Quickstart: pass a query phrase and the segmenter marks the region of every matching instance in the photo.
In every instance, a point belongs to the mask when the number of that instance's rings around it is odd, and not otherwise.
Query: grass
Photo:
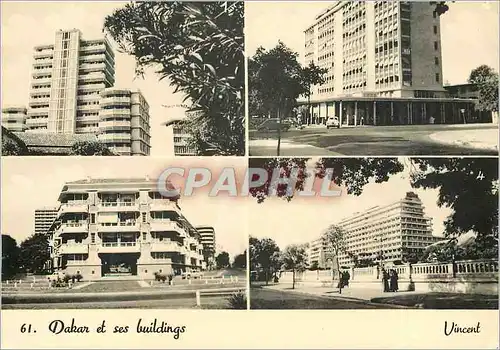
[[[425,309],[498,309],[498,296],[494,295],[469,294],[453,293],[426,293],[424,294],[413,294],[397,296],[373,298],[370,302],[377,303],[399,305],[413,307],[420,305]]]

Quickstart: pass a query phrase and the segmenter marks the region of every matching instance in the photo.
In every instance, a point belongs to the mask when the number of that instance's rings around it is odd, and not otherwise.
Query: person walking
[[[384,267],[382,270],[382,278],[383,288],[383,292],[388,292],[389,290],[389,280],[388,282],[389,277],[387,272]]]
[[[393,292],[397,292],[399,288],[398,287],[398,274],[396,270],[393,270],[393,277],[392,286]]]

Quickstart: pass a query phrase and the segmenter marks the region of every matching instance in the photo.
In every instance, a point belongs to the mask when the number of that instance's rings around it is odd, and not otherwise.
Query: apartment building
[[[13,106],[7,107],[2,109],[2,120],[1,118],[2,126],[8,130],[14,132],[25,132],[26,128],[27,109],[22,106]]]
[[[199,233],[200,237],[200,241],[203,247],[203,254],[205,263],[208,269],[215,266],[215,260],[216,244],[215,231],[213,227],[209,226],[197,226],[196,228]]]
[[[108,88],[101,91],[100,95],[98,115],[99,140],[116,153],[122,155],[149,155],[151,147],[150,144],[150,128],[149,105],[140,91],[133,91],[126,89]]]
[[[31,133],[69,134],[95,134],[101,142],[120,155],[150,155],[150,135],[149,106],[141,92],[124,89],[113,88],[115,81],[115,65],[113,49],[106,38],[94,40],[84,40],[81,32],[77,29],[56,31],[54,44],[41,45],[34,48],[29,101],[25,119],[22,118],[22,109],[18,109],[14,119],[14,109],[2,109],[2,123],[9,126],[9,130],[14,127],[19,131]]]
[[[58,209],[55,207],[46,207],[40,208],[35,210],[34,215],[34,230],[35,234],[48,234],[49,230],[52,226],[57,216]]]
[[[194,156],[198,155],[198,151],[196,147],[192,145],[190,141],[191,135],[186,125],[187,120],[190,118],[194,118],[198,116],[200,112],[186,112],[185,110],[186,106],[171,106],[174,107],[183,107],[183,112],[176,114],[178,115],[171,116],[167,122],[163,123],[171,132],[172,137],[173,141],[173,154],[176,156]]]
[[[320,67],[328,70],[325,84],[314,87],[311,99],[313,103],[308,123],[319,124],[324,123],[329,117],[336,116],[341,120],[342,125],[354,125],[367,124],[374,125],[452,123],[463,122],[463,118],[473,119],[475,101],[467,98],[454,99],[448,98],[442,82],[442,63],[440,30],[440,18],[433,11],[434,7],[427,2],[389,1],[337,1],[317,16],[312,24],[305,31],[305,65],[313,62]]]
[[[180,274],[184,271],[194,271],[202,269],[203,259],[203,249],[198,232],[184,216],[176,200],[163,197],[158,191],[157,180],[147,178],[141,179],[88,179],[71,182],[64,184],[59,196],[60,205],[55,223],[51,229],[52,235],[52,260],[55,268],[69,274],[80,273],[87,279],[96,279],[107,276],[130,275],[145,279],[154,278],[154,273],[171,274]]]
[[[390,263],[402,259],[403,249],[409,252],[421,252],[428,246],[443,239],[432,234],[432,219],[425,215],[424,206],[418,195],[409,191],[404,198],[388,205],[374,207],[346,218],[336,224],[346,232],[346,253],[339,255],[339,263],[342,267],[355,265],[352,256],[356,256],[360,260],[370,260],[377,263]],[[327,243],[318,238],[309,245],[316,248],[310,254],[310,261],[317,261],[320,268],[326,268],[330,267],[325,259],[328,255]]]

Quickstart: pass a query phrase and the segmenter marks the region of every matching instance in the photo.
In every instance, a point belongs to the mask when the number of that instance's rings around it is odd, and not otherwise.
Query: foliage
[[[317,261],[313,261],[309,268],[309,270],[314,271],[319,269],[319,266]]]
[[[245,87],[243,26],[244,22],[244,5],[242,1],[232,2],[134,2],[114,11],[112,15],[106,17],[104,26],[118,44],[122,51],[136,58],[136,73],[142,76],[147,68],[155,68],[159,79],[168,79],[177,92],[184,94],[186,102],[190,103],[190,111],[201,111],[189,120],[190,132],[201,148],[199,152],[204,152],[203,147],[215,147],[218,153],[224,155],[243,155],[245,146],[244,135],[244,103]]]
[[[458,235],[471,231],[475,232],[480,236],[492,235],[498,238],[498,158],[412,158],[412,162],[419,168],[412,175],[412,187],[426,189],[430,188],[439,190],[438,201],[438,207],[449,207],[454,212],[445,220],[445,234],[449,236]]]
[[[424,257],[424,251],[422,250],[415,251],[408,249],[410,248],[403,247],[402,250],[402,262],[405,263],[414,264],[418,262],[422,262]]]
[[[39,273],[43,272],[45,265],[50,258],[50,251],[48,239],[47,235],[41,234],[34,234],[29,237],[20,244],[20,264],[22,269],[27,272]]]
[[[247,309],[247,301],[246,294],[243,292],[233,293],[228,299],[228,302],[230,306],[231,309]]]
[[[288,270],[292,270],[293,277],[292,280],[292,289],[296,288],[295,287],[295,276],[296,272],[304,271],[307,267],[307,257],[306,245],[290,245],[285,248],[281,255],[282,264],[284,269]]]
[[[449,3],[450,1],[429,1],[430,5],[434,6],[434,13],[439,16],[443,15],[445,13],[449,10],[449,6],[448,6],[447,2]],[[455,2],[456,1],[452,1],[451,2]]]
[[[482,65],[471,71],[468,82],[477,86],[479,90],[479,98],[478,109],[482,111],[497,111],[498,107],[499,99],[498,101],[499,93],[499,77],[498,72],[495,72],[494,69],[486,65]]]
[[[2,280],[8,279],[14,277],[18,273],[20,256],[20,250],[15,239],[8,235],[2,234],[2,264],[1,262],[2,271],[1,272]]]
[[[308,100],[308,106],[307,111],[309,115],[310,108],[310,97],[312,93],[311,88],[315,85],[323,85],[326,81],[325,75],[328,73],[328,69],[324,68],[317,67],[312,60],[309,65],[302,70],[302,82],[304,85],[304,94]]]
[[[228,253],[224,251],[217,255],[215,259],[217,268],[219,269],[226,268],[230,266],[230,258]]]
[[[325,259],[336,263],[334,267],[332,263],[332,279],[335,279],[335,273],[336,271],[339,280],[339,285],[338,283],[340,294],[342,289],[343,285],[340,281],[342,280],[342,273],[339,262],[339,255],[343,253],[347,253],[346,233],[344,229],[336,225],[331,225],[323,232],[322,236],[323,242],[326,243],[325,255]]]
[[[156,281],[165,283],[168,279],[168,282],[171,282],[173,278],[173,274],[162,274],[158,272],[156,272],[154,273],[155,281]]]
[[[98,141],[80,141],[73,144],[71,148],[70,155],[91,156],[111,156],[116,155],[109,149],[108,149],[106,145]]]
[[[25,143],[9,130],[2,126],[2,156],[24,156],[29,155],[29,151]]]
[[[280,250],[278,246],[275,241],[269,238],[258,239],[250,236],[249,246],[250,244],[250,259],[252,270],[258,270],[259,268],[265,271],[266,277],[266,284],[268,283],[269,279],[272,275],[279,271],[281,266],[280,259]]]
[[[241,254],[236,255],[234,258],[233,264],[232,267],[235,268],[246,268],[247,257],[246,256],[246,249],[245,252]]]

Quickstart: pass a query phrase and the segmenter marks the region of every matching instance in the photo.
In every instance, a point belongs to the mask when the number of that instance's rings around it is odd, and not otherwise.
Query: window
[[[142,222],[145,223],[146,223],[146,213],[142,213]]]
[[[91,233],[91,243],[95,243],[95,233]]]
[[[433,27],[434,34],[437,34],[438,32],[437,26],[435,24]]]
[[[95,224],[95,222],[96,214],[91,214],[91,224]]]
[[[434,49],[437,50],[438,50],[438,43],[436,40],[434,43]]]
[[[436,73],[435,78],[437,83],[441,82],[440,81],[440,74],[438,73]]]
[[[439,65],[439,58],[437,57],[435,57],[435,65]]]

